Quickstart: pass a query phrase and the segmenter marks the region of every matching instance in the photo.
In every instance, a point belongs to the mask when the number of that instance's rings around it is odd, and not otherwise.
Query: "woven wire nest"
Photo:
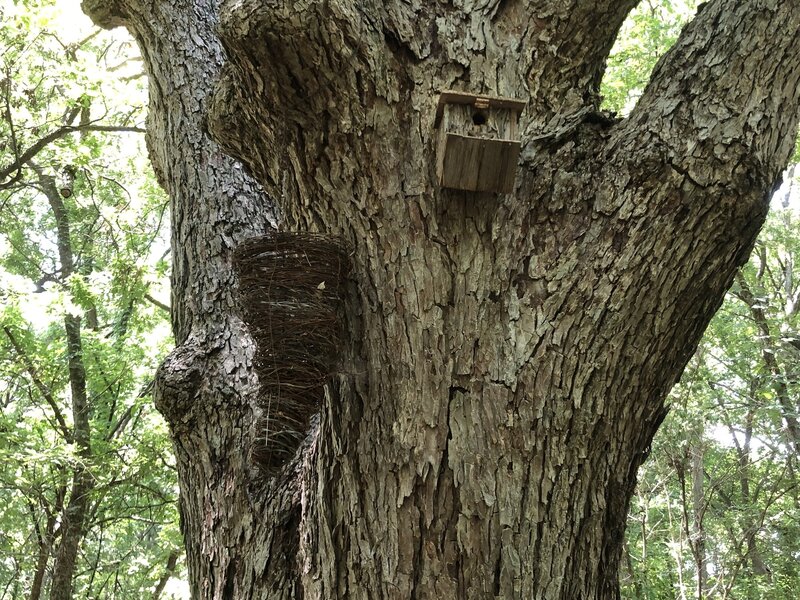
[[[255,366],[261,385],[259,401],[262,413],[257,425],[259,436],[250,451],[251,459],[269,476],[274,475],[294,454],[306,435],[310,419],[320,406],[326,382],[338,367],[338,353],[343,337],[341,318],[344,284],[351,270],[347,249],[338,238],[322,234],[275,232],[244,242],[234,253],[234,265],[239,277],[239,294],[244,310],[244,319],[257,346]]]

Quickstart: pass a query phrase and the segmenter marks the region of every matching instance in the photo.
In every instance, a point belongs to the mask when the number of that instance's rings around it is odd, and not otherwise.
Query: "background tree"
[[[2,309],[0,316],[0,382],[3,410],[0,426],[0,598],[141,598],[156,592],[162,578],[176,573],[179,555],[174,504],[175,477],[164,426],[150,402],[153,371],[165,347],[152,332],[165,325],[167,308],[154,299],[165,272],[164,252],[165,200],[141,159],[142,105],[130,104],[142,96],[141,67],[130,43],[73,20],[66,28],[64,11],[48,1],[3,6],[0,21],[3,78],[0,84],[0,266]]]
[[[176,451],[190,582],[197,598],[366,598],[447,597],[616,598],[625,519],[636,472],[665,413],[664,400],[753,244],[772,191],[792,151],[797,124],[800,10],[795,4],[758,0],[706,3],[662,60],[628,118],[618,122],[597,111],[600,79],[616,33],[635,2],[552,2],[362,3],[232,1],[224,3],[134,0],[82,3],[98,24],[128,27],[142,48],[150,81],[149,149],[160,181],[170,193],[173,229],[173,324],[177,345],[158,373],[155,401],[169,422]],[[277,202],[283,229],[337,235],[352,249],[353,275],[339,374],[331,381],[306,446],[277,479],[255,479],[247,450],[262,440],[251,342],[237,313],[231,255],[241,241],[268,230]],[[525,144],[514,195],[478,197],[436,188],[433,116],[439,91],[448,87],[528,98],[522,124]],[[204,134],[208,129],[253,172],[265,193]],[[231,62],[222,70],[222,44]],[[210,81],[221,79],[212,97]]]

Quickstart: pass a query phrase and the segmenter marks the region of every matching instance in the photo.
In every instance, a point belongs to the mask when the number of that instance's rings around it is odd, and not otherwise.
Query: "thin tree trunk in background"
[[[639,504],[644,505],[645,509],[642,514],[641,524],[642,530],[641,541],[642,539],[642,556],[641,561],[642,565],[647,565],[647,561],[649,556],[648,537],[649,513],[649,503],[647,502],[642,503],[640,498]],[[643,575],[641,584],[646,591],[649,585],[649,575],[647,569],[644,569]]]
[[[684,582],[683,556],[684,554],[684,529],[682,521],[681,524],[677,529],[678,533],[678,541],[672,540],[672,544],[673,550],[670,553],[675,560],[675,571],[678,577],[678,588],[680,595],[680,600],[687,600],[686,586]],[[669,523],[669,531],[674,533],[675,527],[672,510],[672,502],[668,499],[667,504],[667,508]],[[674,549],[677,545],[677,553]]]
[[[74,576],[78,549],[85,533],[84,529],[91,493],[94,488],[94,479],[89,470],[92,453],[91,447],[90,408],[87,393],[81,334],[81,318],[68,313],[64,318],[64,326],[72,408],[72,421],[71,438],[74,442],[77,456],[72,467],[72,483],[67,504],[62,512],[59,526],[60,540],[56,549],[50,594],[50,600],[72,600],[72,580]],[[54,178],[38,171],[40,187],[48,199],[57,227],[57,245],[59,254],[62,280],[67,281],[74,271],[74,259],[71,240],[69,215],[56,187]]]
[[[623,552],[624,552],[626,570],[627,570],[635,591],[636,598],[640,600],[644,600],[646,597],[643,586],[634,567],[630,550],[626,542]]]
[[[759,331],[759,340],[762,347],[762,360],[766,368],[773,378],[773,384],[785,426],[787,441],[794,447],[796,452],[800,455],[800,420],[798,420],[798,410],[797,401],[790,396],[784,373],[775,356],[775,350],[779,342],[774,336],[765,312],[745,279],[741,275],[736,278],[739,289],[735,294],[748,308]]]
[[[164,572],[161,577],[155,588],[152,596],[152,600],[159,600],[170,579],[175,575],[178,559],[180,555],[179,551],[174,551],[168,556]]]
[[[705,507],[703,449],[699,442],[692,450],[691,455],[692,489],[692,535],[691,533],[697,578],[696,595],[698,600],[704,600],[708,578],[706,557],[705,532],[703,522]]]
[[[37,538],[38,551],[37,562],[29,594],[28,600],[37,600],[41,597],[48,565],[57,535],[56,528],[57,520],[62,514],[64,501],[67,491],[66,483],[57,488],[53,505],[49,508],[43,508],[47,518],[43,530],[37,522],[36,506],[29,504],[32,522]],[[55,430],[68,445],[74,442],[74,431],[68,425],[49,386],[42,380],[34,363],[10,328],[4,326],[3,331],[17,354],[21,359],[30,378],[52,411],[57,425]],[[58,534],[62,531],[59,527]]]
[[[29,600],[39,600],[42,592],[42,586],[47,566],[50,556],[51,549],[49,545],[40,542],[39,546],[36,566],[29,596],[28,595]]]
[[[178,346],[159,371],[155,396],[175,439],[190,582],[195,598],[459,598],[616,599],[626,514],[636,472],[665,413],[665,399],[749,250],[766,213],[769,196],[791,151],[797,124],[800,8],[791,3],[709,2],[662,61],[630,118],[620,122],[595,112],[607,52],[634,1],[595,0],[434,3],[368,0],[358,3],[233,0],[222,5],[208,1],[84,0],[84,7],[100,24],[128,26],[142,48],[151,82],[150,149],[157,174],[173,200],[173,323]],[[271,483],[257,477],[246,453],[261,437],[252,344],[239,317],[230,254],[243,239],[265,232],[273,215],[266,197],[278,201],[284,230],[335,235],[349,248],[353,267],[338,366],[302,452]],[[527,99],[521,125],[523,147],[514,194],[480,195],[438,189],[435,181],[436,135],[433,125],[439,91],[450,88]],[[206,128],[261,182],[266,196],[205,133]]]
[[[5,598],[9,592],[9,588],[12,588],[11,595],[11,600],[16,600],[19,596],[19,590],[21,581],[20,572],[20,564],[14,559],[14,571],[13,576],[9,577],[1,597]]]
[[[727,509],[731,511],[740,511],[746,506],[741,522],[741,531],[735,530],[733,526],[726,525],[732,546],[742,548],[740,564],[736,566],[724,588],[724,598],[728,595],[734,584],[741,566],[749,562],[754,574],[769,575],[770,571],[757,547],[757,533],[763,525],[763,517],[757,522],[749,511],[749,507],[756,505],[757,501],[751,494],[750,480],[751,476],[751,442],[753,431],[754,412],[756,408],[755,397],[761,384],[758,376],[752,381],[748,400],[743,443],[739,438],[739,433],[725,413],[726,408],[722,401],[718,400],[723,420],[734,443],[738,464],[737,472],[740,488],[741,498],[735,500],[718,488],[712,480],[711,485]],[[772,457],[764,457],[760,459],[769,462]],[[718,573],[716,578],[720,579],[723,574]]]
[[[37,600],[41,597],[44,580],[54,541],[54,532],[56,521],[54,515],[48,517],[43,531],[37,531],[38,545],[38,552],[36,568],[29,595],[27,600]],[[31,514],[34,519],[36,514]]]
[[[751,449],[751,443],[753,432],[754,408],[753,404],[755,388],[748,398],[749,403],[745,420],[744,443],[740,445],[737,439],[736,449],[739,456],[739,470],[740,488],[742,496],[742,503],[746,508],[756,504],[751,496],[750,481]],[[770,571],[763,559],[757,545],[757,534],[760,527],[748,512],[744,522],[744,533],[746,541],[747,555],[754,574],[759,575],[768,575]]]

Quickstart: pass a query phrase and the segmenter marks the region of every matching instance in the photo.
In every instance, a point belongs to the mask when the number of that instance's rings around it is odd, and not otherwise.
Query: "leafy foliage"
[[[616,43],[608,59],[607,68],[601,91],[604,101],[604,108],[618,113],[627,114],[641,95],[658,60],[676,41],[681,30],[696,12],[697,4],[696,0],[645,0],[632,11],[621,30]]]
[[[798,223],[800,215],[795,207],[783,206],[772,213],[749,264],[742,271],[723,306],[714,319],[684,378],[673,392],[673,411],[656,438],[651,460],[642,468],[638,493],[629,517],[627,598],[697,597],[698,573],[706,572],[702,597],[776,599],[795,598],[800,581],[800,502],[797,476],[800,436],[797,428],[800,345],[797,303],[800,286],[797,281]],[[702,455],[701,472],[694,481],[691,475],[693,453]]]
[[[60,566],[55,556],[66,541],[70,506],[83,505],[77,563],[70,567],[75,597],[136,598],[150,596],[169,569],[168,560],[181,548],[176,511],[176,482],[166,427],[152,405],[149,388],[169,338],[168,311],[155,297],[167,295],[166,199],[152,178],[142,139],[145,95],[140,61],[130,40],[92,28],[75,4],[42,0],[4,5],[0,11],[1,74],[0,79],[0,259],[0,402],[3,406],[0,435],[0,598],[43,597]],[[88,432],[84,442],[76,399],[84,394],[88,404]],[[87,498],[75,498],[79,476],[88,473]],[[79,329],[69,332],[70,318],[78,319]]]

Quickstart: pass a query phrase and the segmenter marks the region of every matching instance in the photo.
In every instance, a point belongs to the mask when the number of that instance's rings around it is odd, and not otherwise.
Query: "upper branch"
[[[621,26],[630,11],[641,0],[576,0],[557,2],[546,0],[527,0],[524,8],[527,14],[526,33],[523,44],[524,60],[530,61],[526,77],[533,104],[543,115],[567,115],[586,106],[596,109],[599,102],[599,91],[608,56]]]
[[[283,0],[227,0],[220,8],[219,36],[229,62],[223,70],[209,106],[208,123],[210,134],[232,155],[244,161],[257,176],[268,193],[274,193],[274,174],[287,170],[266,160],[264,149],[287,145],[284,134],[299,122],[304,130],[306,118],[319,124],[325,114],[337,122],[348,123],[358,118],[351,113],[361,113],[363,90],[359,90],[359,82],[374,79],[388,80],[385,43],[380,18],[374,18],[384,10],[373,7],[373,2],[359,3],[310,1],[294,2]],[[378,95],[391,96],[391,86],[384,83]],[[367,51],[369,47],[380,48],[375,52]]]
[[[123,132],[144,133],[144,129],[139,127],[90,124],[61,126],[38,140],[18,155],[12,163],[0,168],[0,189],[4,189],[16,182],[15,177],[8,181],[3,181],[35,158],[40,152],[50,144],[74,132]]]
[[[744,161],[758,166],[759,175],[765,177],[771,187],[791,156],[800,113],[800,3],[775,0],[749,0],[738,2],[715,0],[702,7],[694,21],[687,26],[675,46],[657,65],[650,83],[632,114],[626,127],[628,131],[645,131],[645,137],[656,137],[667,146],[670,160],[698,184],[705,185],[710,181],[725,179],[732,168]]]
[[[257,82],[256,87],[269,89],[275,82],[266,79],[279,79],[284,88],[284,94],[298,94],[298,101],[301,105],[314,99],[306,96],[307,88],[328,87],[331,79],[338,80],[359,51],[373,39],[379,30],[377,14],[373,15],[372,3],[334,3],[315,0],[300,3],[289,0],[227,0],[220,9],[219,35],[231,61],[240,68],[243,74],[254,75]]]

